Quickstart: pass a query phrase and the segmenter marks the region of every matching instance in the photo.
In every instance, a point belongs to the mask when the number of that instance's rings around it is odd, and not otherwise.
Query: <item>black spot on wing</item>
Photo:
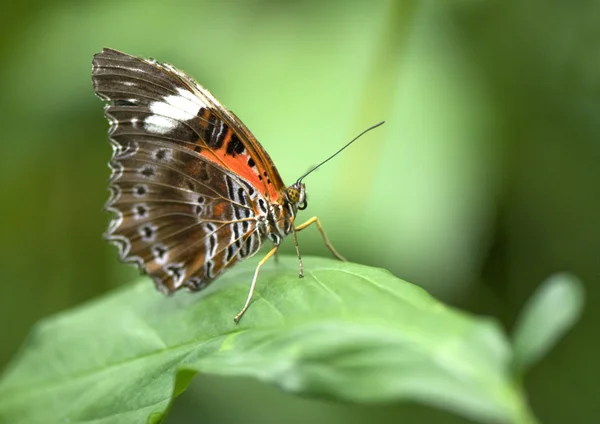
[[[258,201],[259,207],[261,211],[264,214],[266,214],[268,211],[266,203],[262,198],[259,198]]]
[[[226,151],[226,154],[235,157],[236,154],[240,154],[244,152],[244,146],[243,144],[236,134],[234,133],[231,137],[228,143]]]
[[[155,245],[152,250],[154,255],[157,259],[161,260],[165,259],[165,256],[167,252],[167,248],[161,245]]]
[[[139,196],[143,196],[148,192],[148,188],[144,185],[138,185],[133,188],[135,195]]]
[[[141,173],[143,175],[147,177],[150,177],[154,175],[154,173],[155,173],[153,168],[149,166],[142,168]]]
[[[136,208],[136,212],[139,217],[142,218],[147,217],[148,211],[143,205],[138,205]]]

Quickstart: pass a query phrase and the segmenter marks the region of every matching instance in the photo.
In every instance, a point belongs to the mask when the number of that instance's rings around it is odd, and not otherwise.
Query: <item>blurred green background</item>
[[[532,0],[368,1],[325,2],[313,0],[178,1],[27,1],[4,3],[0,45],[1,201],[0,368],[13,356],[36,320],[97,296],[130,280],[138,272],[118,262],[116,250],[100,238],[109,218],[103,211],[110,153],[101,103],[93,94],[90,79],[92,55],[106,47],[169,62],[191,74],[243,120],[265,146],[288,184],[360,131],[383,118],[388,122],[307,179],[309,209],[303,216],[319,215],[337,249],[353,261],[386,268],[400,277],[424,287],[441,300],[475,313],[496,316],[509,331],[520,309],[542,279],[556,271],[573,271],[586,285],[587,305],[581,322],[527,378],[525,383],[533,409],[543,423],[597,423],[600,416],[599,257],[600,241],[600,3]],[[255,381],[199,376],[186,393],[177,399],[169,423],[313,422],[318,423],[467,422],[448,414],[416,405],[350,406],[292,397]],[[299,236],[303,254],[327,255],[317,231],[306,231]]]

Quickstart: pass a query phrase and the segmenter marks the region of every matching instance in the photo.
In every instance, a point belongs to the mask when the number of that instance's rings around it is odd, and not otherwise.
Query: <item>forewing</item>
[[[106,107],[106,115],[113,123],[112,137],[116,139],[122,136],[134,137],[141,131],[149,135],[180,144],[227,169],[232,173],[240,176],[257,188],[271,201],[279,200],[284,185],[278,172],[268,154],[242,122],[214,98],[209,91],[202,87],[186,74],[170,65],[135,57],[110,49],[105,49],[95,56],[93,63],[93,79],[95,92],[102,98],[114,102]]]

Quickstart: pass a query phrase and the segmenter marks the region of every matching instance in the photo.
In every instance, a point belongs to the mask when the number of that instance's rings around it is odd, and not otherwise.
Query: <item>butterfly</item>
[[[142,271],[153,279],[158,290],[170,294],[182,288],[192,291],[202,290],[229,268],[258,252],[264,242],[270,241],[274,246],[257,265],[245,303],[233,320],[237,323],[249,307],[261,266],[276,253],[283,239],[292,233],[299,262],[299,276],[303,277],[303,267],[296,233],[315,223],[326,245],[337,259],[346,260],[332,247],[318,218],[314,217],[299,225],[294,224],[297,213],[308,206],[303,178],[335,155],[315,167],[290,186],[286,186],[269,155],[243,123],[208,91],[183,72],[168,64],[136,57],[106,47],[93,58],[92,81],[95,94],[108,103],[103,111],[110,124],[109,139],[113,147],[113,155],[109,165],[112,171],[109,181],[110,197],[105,208],[115,214],[105,235],[106,240],[118,245],[120,260],[137,264]]]

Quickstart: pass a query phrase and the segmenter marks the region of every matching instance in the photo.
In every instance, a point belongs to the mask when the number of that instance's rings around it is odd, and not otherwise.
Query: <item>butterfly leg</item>
[[[300,255],[296,238],[296,232],[302,230],[306,228],[312,224],[316,224],[319,231],[320,232],[325,244],[332,253],[336,258],[342,261],[346,261],[346,259],[336,251],[326,235],[323,227],[318,218],[316,216],[311,218],[302,224],[298,226],[294,229],[294,238],[299,259]],[[300,271],[302,275],[302,263],[300,260]]]
[[[234,318],[234,322],[237,324],[240,320],[248,308],[253,295],[254,290],[259,270],[264,263],[272,256],[277,252],[279,246],[276,246],[268,252],[265,256],[258,264],[255,271],[254,275],[248,295],[245,303],[242,309]]]
[[[299,262],[299,278],[303,278],[303,264],[299,248],[299,246],[297,238],[297,233],[298,229],[294,227],[293,234],[293,238]]]

